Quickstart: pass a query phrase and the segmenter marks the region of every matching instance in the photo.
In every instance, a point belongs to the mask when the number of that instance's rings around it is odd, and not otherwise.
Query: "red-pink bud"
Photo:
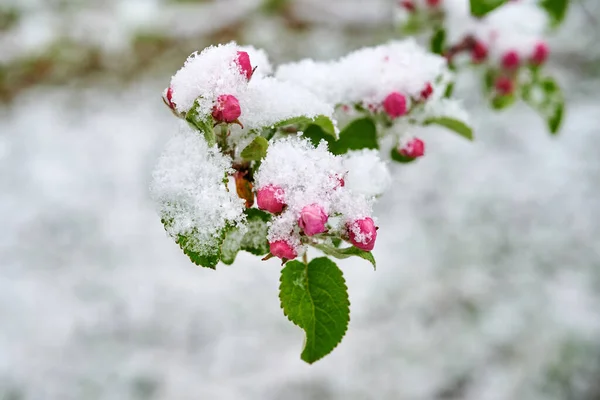
[[[516,51],[512,50],[510,50],[504,54],[501,61],[502,65],[505,69],[514,69],[518,67],[520,63],[520,59],[519,55]]]
[[[399,117],[405,114],[407,110],[406,99],[403,95],[397,92],[392,92],[387,96],[383,102],[383,107],[385,111],[390,117],[395,118]]]
[[[267,211],[274,214],[280,213],[285,205],[284,200],[284,193],[283,189],[277,186],[271,185],[267,185],[257,191],[257,205],[259,209]]]
[[[403,0],[399,2],[400,6],[410,12],[414,12],[415,10],[415,6],[412,0]]]
[[[547,60],[549,53],[549,49],[546,43],[542,42],[536,44],[533,54],[531,58],[531,62],[535,65],[539,65],[543,64]]]
[[[417,158],[423,156],[425,149],[425,145],[423,141],[417,138],[412,138],[412,139],[399,148],[398,151],[402,156],[413,158]]]
[[[424,89],[421,91],[420,96],[422,100],[427,100],[433,93],[433,87],[430,82],[427,82]]]
[[[481,63],[487,58],[488,52],[487,46],[482,42],[480,41],[476,41],[472,48],[471,55],[472,61],[475,63]]]
[[[253,73],[253,69],[251,65],[250,58],[247,52],[243,51],[238,51],[237,54],[236,62],[238,65],[243,75],[245,75],[249,81]]]
[[[241,110],[239,102],[235,96],[231,95],[220,95],[217,99],[215,106],[213,108],[212,115],[214,119],[218,122],[224,122],[228,123],[235,122],[239,118],[241,114]]]
[[[514,87],[513,81],[508,77],[504,76],[501,76],[496,79],[495,84],[495,88],[499,95],[508,95],[513,93]]]
[[[328,219],[328,217],[321,206],[317,204],[313,204],[304,207],[301,212],[298,222],[299,225],[307,236],[312,236],[316,234],[321,233],[325,231],[325,225]]]
[[[344,177],[338,174],[336,174],[330,178],[334,181],[334,185],[333,188],[335,190],[341,187],[343,187],[345,186],[345,182]]]
[[[293,259],[297,257],[297,253],[293,247],[287,242],[283,240],[278,240],[270,243],[270,253],[279,258],[284,259]]]
[[[439,6],[441,2],[441,0],[426,0],[426,3],[429,7],[434,8]]]
[[[167,104],[171,109],[175,110],[175,104],[172,100],[173,91],[171,87],[169,87],[166,92],[165,96],[165,100]]]
[[[358,248],[367,251],[371,251],[374,247],[377,236],[377,229],[375,226],[374,221],[369,217],[359,219],[347,224],[348,237],[349,237],[351,243]]]

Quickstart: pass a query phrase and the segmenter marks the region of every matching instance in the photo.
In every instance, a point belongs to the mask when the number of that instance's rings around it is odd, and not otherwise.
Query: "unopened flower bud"
[[[256,201],[257,199],[257,205],[259,209],[267,211],[274,214],[280,213],[285,205],[284,200],[284,193],[283,189],[277,186],[272,185],[268,185],[261,188],[257,191]]]
[[[480,41],[476,41],[472,48],[471,55],[472,61],[475,63],[479,63],[483,62],[487,58],[488,52],[487,46],[482,42]]]
[[[427,82],[424,89],[421,91],[420,96],[422,100],[427,100],[433,93],[433,87],[430,82]]]
[[[401,0],[399,3],[401,7],[402,7],[409,12],[414,12],[415,10],[415,5],[413,1],[411,0]]]
[[[164,99],[166,104],[173,110],[175,110],[175,104],[172,100],[173,91],[171,87],[169,87],[166,91],[164,95]]]
[[[238,100],[235,96],[231,95],[220,95],[217,99],[215,106],[213,108],[212,115],[216,122],[223,122],[230,123],[234,122],[238,119],[241,114],[241,110],[240,105]]]
[[[328,217],[321,206],[317,204],[313,204],[304,207],[301,212],[298,222],[299,225],[307,236],[312,236],[316,234],[324,232],[326,230],[325,225],[328,219]]]
[[[495,88],[498,93],[499,94],[504,96],[505,95],[509,95],[513,93],[514,88],[514,84],[512,80],[508,77],[504,76],[501,76],[496,79],[495,84]]]
[[[406,157],[413,158],[417,158],[423,156],[425,149],[425,145],[423,141],[417,138],[413,138],[407,142],[397,149],[398,153]]]
[[[351,243],[358,248],[367,251],[371,251],[374,247],[377,235],[377,229],[374,222],[370,216],[362,219],[356,220],[347,224],[346,229],[347,227],[348,236]]]
[[[516,51],[512,50],[510,50],[503,55],[501,62],[503,68],[510,70],[518,67],[520,63],[520,59],[519,55]]]
[[[392,118],[396,118],[402,116],[406,114],[407,108],[406,100],[405,96],[397,92],[393,92],[386,97],[383,102],[383,107],[386,113]]]
[[[531,62],[535,65],[539,65],[543,64],[547,60],[549,53],[549,49],[546,43],[542,42],[540,42],[535,46],[533,54],[531,58]]]
[[[283,240],[278,240],[269,243],[270,249],[270,253],[277,257],[281,259],[293,259],[297,257],[297,253],[293,247],[287,242]]]
[[[238,51],[237,53],[236,62],[238,65],[243,75],[245,75],[248,80],[252,77],[253,71],[248,53],[244,51]]]
[[[434,8],[439,6],[441,2],[441,0],[426,0],[426,3],[429,7]]]

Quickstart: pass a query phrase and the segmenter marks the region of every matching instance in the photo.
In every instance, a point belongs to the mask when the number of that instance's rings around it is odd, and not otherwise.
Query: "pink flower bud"
[[[417,138],[413,138],[398,149],[398,152],[403,156],[412,158],[416,158],[420,157],[424,155],[425,146],[423,141]]]
[[[505,69],[514,69],[518,67],[520,63],[520,59],[519,55],[516,51],[512,50],[510,50],[504,54],[501,61],[502,65]]]
[[[304,207],[301,212],[298,222],[299,225],[307,236],[312,236],[316,234],[321,233],[325,231],[325,224],[329,218],[321,206],[317,204],[313,204]]]
[[[171,87],[169,87],[166,91],[165,95],[164,96],[165,101],[169,107],[173,110],[175,110],[175,104],[172,100],[173,91]]]
[[[406,114],[407,109],[406,98],[401,94],[397,92],[392,92],[387,96],[383,102],[383,107],[385,111],[390,117],[395,118],[399,117]]]
[[[426,0],[426,3],[429,7],[434,8],[439,6],[441,2],[441,0]]]
[[[251,65],[250,58],[247,52],[243,51],[238,51],[237,54],[236,62],[238,65],[243,75],[245,75],[249,81],[253,73],[253,69]]]
[[[427,100],[433,93],[433,87],[430,82],[427,82],[425,88],[421,91],[420,96],[422,100]]]
[[[279,258],[284,259],[293,259],[297,257],[297,253],[293,247],[287,242],[283,240],[277,240],[269,243],[270,247],[270,253]]]
[[[236,97],[232,95],[220,95],[217,99],[215,106],[213,108],[212,115],[214,119],[218,122],[224,122],[229,123],[234,122],[238,119],[241,114],[240,104]]]
[[[531,58],[531,62],[535,65],[539,65],[543,64],[547,60],[549,53],[549,49],[546,43],[542,42],[541,42],[537,44],[536,43],[533,54]]]
[[[499,95],[509,95],[513,93],[514,87],[513,81],[508,77],[504,76],[501,76],[496,79],[495,84],[495,88]]]
[[[475,63],[479,63],[483,62],[487,58],[488,52],[487,46],[482,42],[480,41],[476,41],[472,49],[471,56],[473,62]]]
[[[412,0],[403,0],[399,2],[400,6],[402,7],[409,12],[414,12],[415,10],[415,6]]]
[[[284,193],[283,189],[277,186],[271,185],[267,185],[257,191],[257,205],[259,209],[267,211],[274,214],[280,213],[285,205],[283,201],[284,197]]]
[[[371,251],[374,247],[377,236],[377,229],[375,226],[374,221],[369,217],[359,219],[347,224],[348,235],[351,243],[358,248],[367,251]]]

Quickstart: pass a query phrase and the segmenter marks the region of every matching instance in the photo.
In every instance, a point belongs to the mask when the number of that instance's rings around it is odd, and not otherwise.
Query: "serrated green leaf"
[[[430,43],[430,48],[432,53],[439,54],[443,54],[445,48],[446,32],[444,28],[438,27],[431,38]]]
[[[549,16],[553,27],[556,27],[561,24],[564,19],[566,15],[569,3],[569,0],[543,0],[538,4],[545,9]]]
[[[267,140],[263,136],[258,136],[247,146],[243,149],[241,153],[241,157],[247,160],[252,160],[256,161],[261,160],[266,156],[269,144]]]
[[[331,144],[329,150],[334,154],[338,155],[347,153],[349,150],[372,149],[378,149],[377,133],[375,124],[371,118],[367,117],[366,118],[358,119],[352,122],[343,130],[341,132],[337,141]]]
[[[372,264],[374,269],[376,269],[376,262],[371,252],[362,250],[354,246],[349,247],[345,248],[339,248],[330,246],[323,244],[318,244],[313,246],[320,250],[327,255],[334,257],[338,259],[344,259],[348,258],[352,256],[356,256],[364,259],[368,261]]]
[[[220,259],[220,253],[218,249],[213,253],[208,254],[204,254],[191,250],[193,239],[187,236],[179,235],[176,242],[193,263],[206,268],[215,269]]]
[[[304,129],[306,126],[313,125],[319,126],[323,131],[325,133],[336,139],[335,128],[333,121],[328,117],[324,115],[318,115],[317,117],[311,118],[304,116],[295,117],[279,122],[274,125],[276,127],[282,127],[292,125],[299,125],[301,129]]]
[[[254,255],[263,256],[269,253],[269,244],[267,238],[268,227],[267,223],[271,220],[272,216],[268,213],[255,208],[251,208],[244,210],[247,217],[246,226],[247,230],[244,234],[239,228],[234,228],[230,229],[226,232],[224,240],[221,246],[221,261],[228,265],[233,264],[237,255],[240,250],[246,251]]]
[[[191,125],[202,133],[210,148],[216,144],[216,135],[214,131],[214,121],[211,115],[200,115],[198,111],[199,106],[198,104],[198,100],[196,100],[193,105],[187,113],[185,117],[186,121],[190,123]]]
[[[462,121],[447,117],[438,117],[434,118],[429,118],[422,123],[425,125],[431,125],[433,124],[441,126],[453,131],[463,137],[469,140],[473,140],[473,133],[472,128],[463,122]]]
[[[471,15],[476,16],[474,17],[480,18],[507,2],[507,0],[470,0],[470,9]]]
[[[393,161],[404,164],[409,163],[416,161],[417,158],[404,156],[398,152],[396,148],[392,148],[391,151],[390,156]]]
[[[302,360],[308,363],[313,363],[331,352],[341,341],[347,329],[349,321],[349,302],[346,284],[342,272],[334,262],[325,257],[313,259],[308,265],[298,261],[289,261],[281,272],[279,297],[283,311],[290,321],[297,325],[305,331],[306,337],[304,348],[301,355]]]

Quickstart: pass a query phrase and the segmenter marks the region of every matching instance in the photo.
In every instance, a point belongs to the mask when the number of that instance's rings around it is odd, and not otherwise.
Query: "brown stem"
[[[448,60],[449,64],[455,56],[459,53],[466,51],[471,51],[474,47],[476,43],[475,37],[471,35],[467,35],[463,40],[447,49],[444,54],[444,57]]]

